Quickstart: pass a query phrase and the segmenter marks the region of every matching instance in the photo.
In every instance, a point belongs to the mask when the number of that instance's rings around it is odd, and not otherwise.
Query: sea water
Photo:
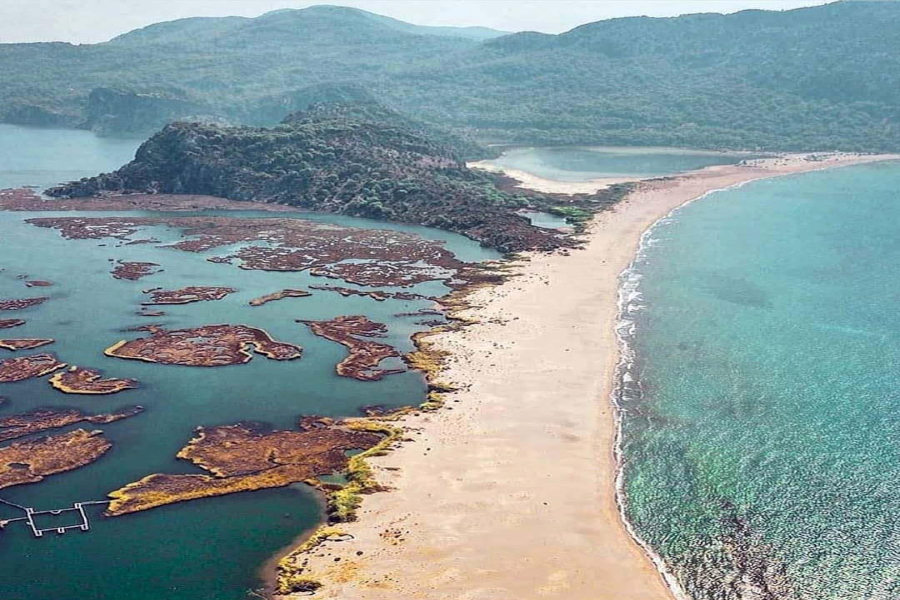
[[[881,163],[771,179],[712,194],[673,213],[648,233],[640,256],[624,277],[621,333],[629,351],[618,399],[622,413],[623,490],[626,515],[638,534],[662,560],[687,596],[698,600],[894,600],[900,597],[900,206],[900,163]]]
[[[109,396],[64,395],[52,389],[44,378],[0,386],[0,394],[9,398],[0,415],[14,414],[40,407],[70,407],[95,414],[134,404],[146,407],[144,414],[104,426],[81,424],[71,427],[101,428],[115,447],[86,468],[48,477],[41,483],[3,489],[0,497],[39,510],[62,508],[81,501],[102,500],[111,491],[151,473],[203,473],[197,467],[174,457],[196,428],[256,420],[278,428],[295,428],[300,415],[356,416],[364,405],[400,406],[421,403],[425,385],[417,371],[390,376],[377,383],[338,377],[333,368],[346,354],[345,347],[311,334],[297,319],[318,320],[359,313],[389,326],[387,341],[403,352],[411,351],[410,334],[425,329],[415,318],[394,316],[432,306],[428,301],[384,301],[319,292],[308,298],[289,298],[252,308],[249,299],[287,288],[324,282],[305,273],[246,271],[233,265],[209,263],[206,258],[219,252],[191,253],[149,244],[127,246],[116,240],[64,240],[58,231],[26,224],[27,218],[58,216],[157,216],[161,213],[119,211],[114,213],[45,213],[0,212],[0,298],[51,297],[45,304],[3,315],[27,320],[27,325],[4,332],[7,337],[50,337],[57,343],[33,352],[51,351],[70,364],[100,369],[108,376],[138,379],[141,388]],[[116,518],[101,517],[102,507],[90,507],[91,531],[33,538],[24,524],[15,523],[0,531],[0,599],[11,600],[241,600],[262,584],[258,571],[268,558],[320,521],[320,506],[306,486],[296,486],[192,501]],[[151,322],[174,328],[224,323],[245,324],[265,329],[277,340],[302,345],[305,354],[300,361],[277,362],[258,355],[248,364],[209,369],[153,364],[105,357],[102,350],[118,341],[143,335],[124,330]],[[0,157],[14,157],[0,165],[0,187],[28,185],[45,186],[117,167],[130,158],[139,142],[96,138],[87,132],[35,130],[0,125]],[[301,217],[345,226],[402,230],[444,242],[460,259],[474,261],[498,257],[461,236],[435,230],[332,215],[210,211],[205,213],[246,217]],[[167,315],[153,319],[135,315],[147,287],[177,288],[188,285],[230,286],[239,291],[220,301],[161,307]],[[111,278],[112,260],[155,262],[165,270],[138,281],[122,281]],[[181,239],[179,230],[156,226],[135,237],[157,237],[163,244]],[[441,283],[431,282],[405,290],[431,295],[448,291]],[[26,288],[22,276],[54,282],[51,288]],[[0,507],[0,519],[20,517],[21,512]]]
[[[716,165],[732,164],[756,157],[755,155],[674,148],[590,147],[523,147],[506,150],[501,157],[488,162],[501,167],[520,170],[542,178],[558,181],[577,182],[603,178],[616,178],[641,179],[669,175]]]

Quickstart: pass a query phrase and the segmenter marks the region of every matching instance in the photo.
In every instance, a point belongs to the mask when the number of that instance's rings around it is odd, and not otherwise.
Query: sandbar
[[[575,195],[580,194],[592,194],[616,184],[634,181],[634,179],[624,178],[600,178],[581,181],[561,181],[544,178],[522,170],[501,167],[489,161],[468,162],[467,167],[494,173],[500,173],[517,181],[516,187],[523,189],[546,193]]]

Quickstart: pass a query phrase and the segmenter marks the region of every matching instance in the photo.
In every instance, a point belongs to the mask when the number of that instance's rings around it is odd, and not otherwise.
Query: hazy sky
[[[292,0],[0,0],[0,42],[61,41],[80,43],[104,41],[121,33],[156,22],[194,16],[257,15],[280,8],[301,8],[317,4],[337,4],[356,7],[422,25],[481,25],[510,31],[533,30],[554,33],[565,31],[583,23],[614,17],[637,15],[665,16],[701,12],[733,12],[749,8],[780,10],[825,3],[825,0],[359,0],[312,2]]]

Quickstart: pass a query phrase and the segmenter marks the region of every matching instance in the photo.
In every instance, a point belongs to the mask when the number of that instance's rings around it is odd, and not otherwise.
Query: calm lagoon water
[[[25,186],[49,187],[59,183],[114,170],[133,159],[135,151],[143,140],[99,137],[88,131],[42,128],[29,128],[0,123],[0,189]]]
[[[690,597],[699,600],[895,600],[900,597],[900,313],[900,163],[883,163],[762,181],[711,195],[680,210],[653,229],[642,255],[626,278],[627,312],[621,330],[635,355],[622,390],[624,477],[627,514],[640,535],[661,555]]]
[[[375,301],[360,297],[343,298],[327,291],[250,308],[248,300],[266,293],[323,281],[302,273],[266,273],[206,262],[205,256],[147,245],[123,246],[116,240],[63,240],[57,231],[29,226],[24,219],[57,214],[0,212],[0,298],[51,296],[44,305],[8,314],[28,320],[26,325],[11,331],[18,337],[52,337],[58,341],[47,349],[71,364],[97,368],[112,376],[138,378],[142,388],[111,396],[68,396],[51,389],[45,379],[3,385],[0,393],[10,399],[0,414],[12,414],[43,406],[70,406],[92,413],[140,403],[148,410],[139,416],[101,427],[116,446],[102,459],[85,468],[47,478],[44,482],[2,490],[2,498],[39,509],[60,508],[79,501],[103,499],[107,493],[152,472],[202,472],[186,462],[175,460],[175,453],[190,439],[194,428],[253,420],[281,428],[294,427],[298,415],[355,416],[361,406],[376,404],[395,406],[421,402],[425,385],[417,372],[394,375],[374,384],[335,376],[333,367],[347,352],[342,346],[312,335],[294,319],[325,319],[344,314],[363,314],[390,326],[389,342],[403,351],[412,350],[409,335],[424,328],[414,318],[398,318],[393,315],[430,306],[430,302]],[[195,501],[116,518],[101,518],[99,508],[92,511],[92,531],[33,539],[25,527],[11,525],[0,533],[0,599],[9,600],[241,600],[260,585],[258,570],[267,559],[319,520],[319,505],[304,485]],[[304,359],[280,364],[257,355],[249,364],[211,369],[156,365],[104,357],[102,350],[121,339],[137,336],[122,330],[155,321],[173,328],[219,323],[242,323],[264,328],[277,339],[303,345]],[[0,126],[0,157],[18,156],[10,163],[0,162],[0,187],[30,184],[44,186],[116,167],[130,159],[138,142],[100,139],[86,132],[36,130]],[[223,301],[164,307],[168,315],[152,319],[135,316],[144,289],[159,286],[170,288],[188,285],[222,285],[240,290]],[[465,261],[497,257],[463,237],[435,230],[333,216],[304,214],[299,216],[342,225],[399,229],[442,240]],[[110,259],[158,262],[166,270],[136,282],[113,280]],[[178,239],[179,232],[161,227],[145,231],[163,241]],[[51,288],[26,288],[18,275],[55,282]],[[443,284],[429,282],[411,290],[428,294],[442,293]],[[247,217],[273,217],[271,213],[240,212],[231,214]],[[0,519],[20,515],[0,507]],[[98,213],[58,213],[62,216],[94,215]],[[124,215],[159,215],[154,213],[119,212]]]
[[[521,210],[517,213],[526,217],[533,226],[548,229],[564,230],[571,229],[571,224],[565,218],[542,211],[525,210]]]
[[[501,167],[516,169],[550,180],[576,182],[602,178],[647,178],[673,174],[714,165],[733,164],[745,159],[754,158],[754,155],[690,150],[674,148],[574,147],[529,147],[512,149],[504,152],[502,156],[490,162]]]

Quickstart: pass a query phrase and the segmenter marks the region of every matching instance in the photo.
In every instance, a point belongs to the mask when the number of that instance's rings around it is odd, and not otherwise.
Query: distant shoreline
[[[540,176],[527,170],[504,166],[496,163],[494,158],[466,163],[469,168],[505,175],[519,183],[515,187],[545,193],[570,195],[595,193],[616,184],[657,179],[666,175],[626,175],[594,178],[574,181],[560,180]],[[635,154],[656,153],[695,155],[707,156],[706,155],[746,157],[753,160],[782,157],[779,153],[765,152],[689,149],[662,147],[635,148],[616,146],[554,146],[545,148],[571,148],[587,150],[598,150],[628,152]],[[503,155],[511,151],[533,148],[529,146],[511,146],[503,149]]]
[[[512,600],[537,597],[571,600],[659,600],[683,597],[659,560],[623,520],[618,453],[619,423],[613,399],[621,346],[616,334],[621,274],[631,265],[645,233],[674,210],[709,193],[754,180],[889,159],[900,156],[840,154],[783,155],[742,165],[716,166],[672,177],[644,181],[615,208],[599,214],[588,230],[585,249],[563,254],[534,254],[514,264],[519,275],[500,287],[477,289],[466,299],[473,307],[462,314],[479,322],[460,331],[440,334],[428,339],[450,354],[441,377],[462,389],[448,396],[447,409],[402,419],[410,442],[372,462],[377,478],[392,491],[366,496],[357,522],[340,525],[353,541],[325,543],[309,554],[305,575],[323,583],[316,597],[367,600],[407,597],[434,600],[453,598]]]
[[[545,193],[566,194],[570,195],[579,194],[590,194],[606,188],[614,184],[635,181],[635,178],[601,178],[575,182],[567,182],[543,178],[522,170],[502,167],[489,161],[468,162],[467,167],[489,172],[502,174],[518,181],[519,187]]]

